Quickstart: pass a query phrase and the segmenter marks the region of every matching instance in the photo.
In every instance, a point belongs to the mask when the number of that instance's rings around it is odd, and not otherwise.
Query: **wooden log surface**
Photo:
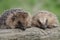
[[[24,31],[23,31],[19,29],[0,29],[0,40],[60,40],[60,28],[59,30],[60,27],[55,28],[51,29],[42,30],[42,29],[34,27],[30,27],[32,28],[29,28]]]

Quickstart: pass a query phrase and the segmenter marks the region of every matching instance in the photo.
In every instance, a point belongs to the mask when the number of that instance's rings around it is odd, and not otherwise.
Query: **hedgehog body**
[[[5,28],[10,29],[11,28],[12,29],[19,28],[23,30],[26,28],[30,27],[31,25],[31,15],[27,12],[22,9],[11,9],[6,11],[2,14],[4,15],[1,15],[0,20],[0,25],[1,27],[0,28]]]
[[[33,19],[32,24],[32,25],[43,29],[50,28],[58,27],[59,26],[59,22],[57,17],[56,16],[56,15],[51,12],[45,11],[40,11],[35,15],[34,15],[32,19]]]

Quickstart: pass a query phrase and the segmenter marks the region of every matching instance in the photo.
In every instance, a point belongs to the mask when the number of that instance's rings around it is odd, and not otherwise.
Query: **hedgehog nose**
[[[25,30],[25,27],[23,26],[18,26],[18,29]]]
[[[40,27],[40,28],[44,30],[48,27],[45,26]]]
[[[45,27],[41,27],[41,29],[45,30],[46,28]]]
[[[23,30],[25,30],[25,28],[21,26],[16,26],[15,28]]]

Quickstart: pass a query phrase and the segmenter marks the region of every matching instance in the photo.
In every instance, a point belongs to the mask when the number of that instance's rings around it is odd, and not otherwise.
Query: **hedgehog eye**
[[[38,19],[37,21],[41,26],[42,24]]]
[[[13,22],[16,18],[16,16],[13,16],[12,19]]]
[[[48,20],[47,18],[45,25],[47,25],[48,21]]]

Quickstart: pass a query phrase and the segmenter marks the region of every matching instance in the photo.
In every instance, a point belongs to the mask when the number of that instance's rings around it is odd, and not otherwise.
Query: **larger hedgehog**
[[[31,15],[27,12],[22,9],[10,9],[6,11],[2,14],[4,15],[1,15],[0,20],[0,28],[3,29],[15,29],[16,28],[24,30],[29,27],[31,26]]]
[[[52,28],[57,27],[59,26],[59,22],[57,17],[56,16],[56,15],[51,12],[47,11],[40,11],[35,14],[37,15],[34,15],[32,19],[34,19],[32,21],[32,25],[36,27],[38,27],[43,29],[50,28],[48,29]]]

